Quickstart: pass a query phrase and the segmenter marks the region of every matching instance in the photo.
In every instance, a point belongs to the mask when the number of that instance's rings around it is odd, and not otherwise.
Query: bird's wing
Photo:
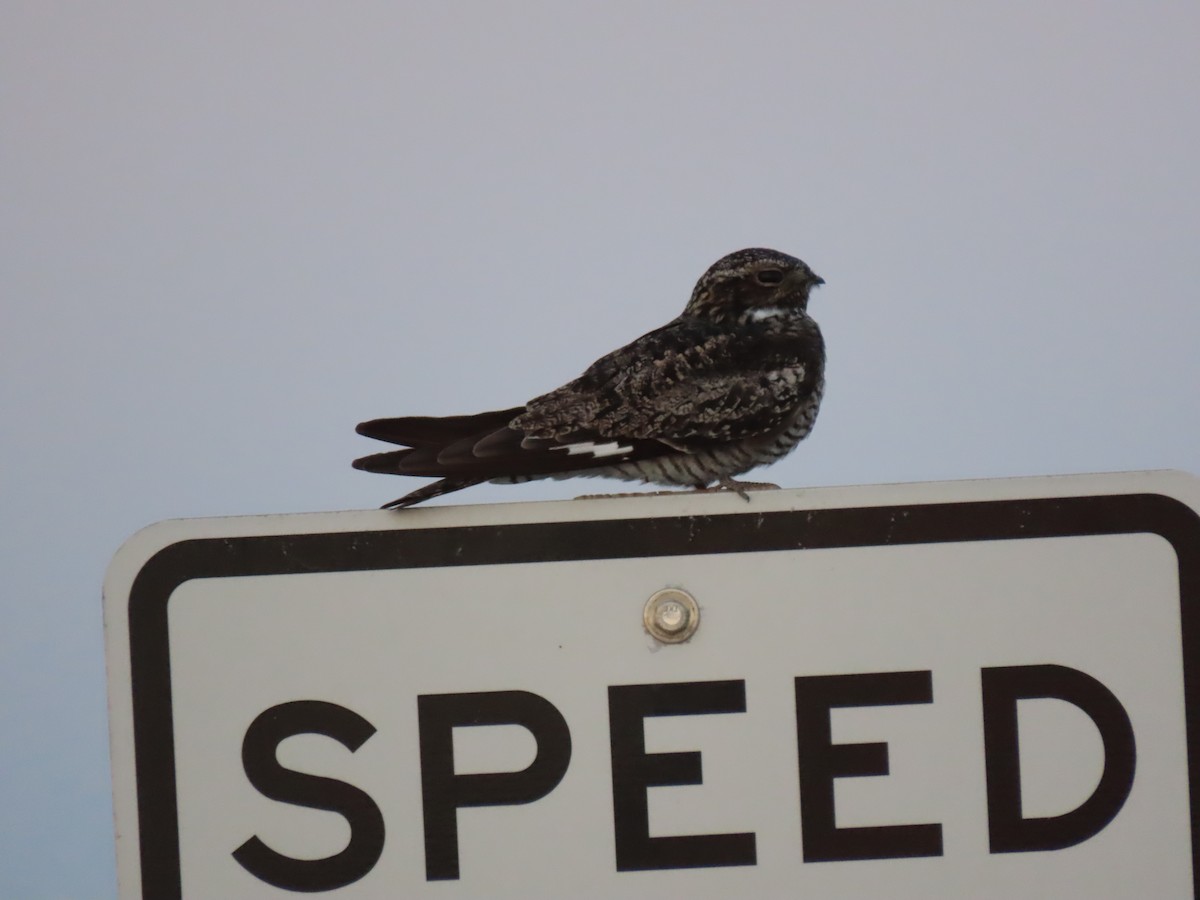
[[[436,417],[417,416],[377,419],[361,423],[355,428],[358,434],[375,439],[409,447],[443,446],[469,435],[484,433],[504,426],[526,409],[522,406],[510,409],[493,411],[472,415]]]
[[[792,409],[815,389],[823,356],[819,332],[798,336],[754,323],[734,330],[695,320],[679,319],[596,361],[579,379],[529,402],[525,408],[438,420],[420,417],[373,421],[359,426],[359,433],[411,447],[356,459],[358,469],[404,475],[441,476],[465,484],[498,477],[535,476],[588,469],[686,451],[767,433],[781,426]]]
[[[782,332],[764,323],[751,323],[732,330],[701,321],[678,320],[599,360],[578,379],[527,404],[527,411],[514,420],[513,427],[525,433],[527,445],[546,441],[577,442],[652,440],[682,451],[752,437],[782,427],[789,413],[818,387],[823,353],[818,332]]]

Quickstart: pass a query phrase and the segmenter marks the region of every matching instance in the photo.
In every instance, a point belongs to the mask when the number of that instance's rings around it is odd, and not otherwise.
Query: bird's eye
[[[756,278],[759,283],[765,285],[775,285],[781,283],[784,277],[784,273],[778,269],[765,269],[756,273]]]

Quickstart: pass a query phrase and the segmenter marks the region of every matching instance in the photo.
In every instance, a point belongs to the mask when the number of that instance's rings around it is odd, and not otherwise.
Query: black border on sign
[[[648,518],[180,540],[160,550],[143,565],[131,585],[128,609],[142,897],[173,900],[182,896],[168,625],[169,600],[176,587],[192,579],[246,576],[754,552],[1145,533],[1157,534],[1172,544],[1178,560],[1194,896],[1200,897],[1200,515],[1181,501],[1158,494],[1127,494]]]

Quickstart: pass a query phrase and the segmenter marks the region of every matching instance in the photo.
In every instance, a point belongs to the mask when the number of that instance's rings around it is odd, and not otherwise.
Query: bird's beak
[[[798,289],[806,291],[825,283],[824,279],[812,272],[798,268],[791,271],[787,278],[787,285],[793,289]]]

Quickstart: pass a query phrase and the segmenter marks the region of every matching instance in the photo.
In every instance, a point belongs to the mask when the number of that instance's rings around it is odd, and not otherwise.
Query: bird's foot
[[[671,490],[662,490],[664,491],[642,492],[631,492],[603,493],[580,495],[574,498],[576,500],[587,500],[642,497],[651,497],[669,495],[680,495],[683,491]]]
[[[690,493],[714,493],[730,491],[734,492],[748,502],[750,501],[749,491],[772,490],[777,490],[781,487],[775,483],[757,482],[740,482],[724,476],[716,485],[710,487],[698,486],[692,488]],[[573,499],[582,500],[679,495],[686,492],[677,490],[662,490],[664,491],[607,493],[580,495]]]
[[[750,501],[749,491],[766,490],[778,490],[779,486],[773,483],[757,482],[740,482],[726,476],[719,479],[718,484],[712,487],[700,487],[695,489],[696,492],[712,492],[733,491],[746,501]]]

